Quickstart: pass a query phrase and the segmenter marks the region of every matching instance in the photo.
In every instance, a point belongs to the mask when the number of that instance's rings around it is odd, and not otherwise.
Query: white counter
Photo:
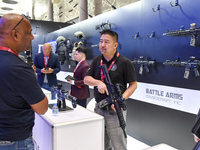
[[[37,145],[35,150],[95,150],[104,150],[104,121],[103,117],[78,105],[74,110],[65,111],[63,112],[59,112],[57,116],[53,116],[52,111],[49,107],[48,111],[44,115],[40,115],[36,114],[35,117],[35,125],[33,129],[33,137]],[[66,100],[66,105],[72,108],[72,103],[68,100]],[[55,103],[57,100],[50,100],[49,103]]]
[[[51,100],[52,95],[51,92],[43,88],[41,88],[42,90],[45,94],[48,100]]]

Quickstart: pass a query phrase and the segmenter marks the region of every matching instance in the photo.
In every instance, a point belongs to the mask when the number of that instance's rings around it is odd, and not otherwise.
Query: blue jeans
[[[48,83],[43,83],[42,88],[43,88],[51,92],[52,98],[52,100],[56,99],[56,92],[52,91],[51,88]]]
[[[127,150],[127,140],[124,136],[124,134],[122,128],[120,126],[119,121],[117,115],[117,114],[112,108],[109,110],[103,110],[97,107],[99,106],[96,103],[95,112],[103,116],[105,121],[105,134],[104,136],[105,150]],[[123,111],[123,114],[125,122],[126,122],[126,115],[127,111]]]
[[[34,150],[34,145],[32,137],[32,133],[27,139],[20,141],[0,141],[0,150]]]

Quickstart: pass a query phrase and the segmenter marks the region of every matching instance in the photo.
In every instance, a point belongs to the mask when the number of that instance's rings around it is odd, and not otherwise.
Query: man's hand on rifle
[[[114,104],[113,105],[112,103],[111,107],[116,113],[116,110]]]
[[[112,103],[111,107],[116,113],[116,110],[114,104],[113,105]],[[120,109],[123,110],[123,108]]]
[[[105,91],[108,96],[109,94],[109,93],[107,89],[107,87],[105,83],[101,81],[99,81],[97,88],[98,88],[98,92],[102,94],[105,94]]]
[[[200,139],[198,137],[194,136],[195,143],[196,141],[197,143]]]

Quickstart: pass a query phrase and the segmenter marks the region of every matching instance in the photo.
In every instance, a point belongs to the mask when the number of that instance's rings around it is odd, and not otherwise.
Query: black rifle
[[[153,67],[155,64],[155,59],[151,60],[153,61],[146,60],[145,61],[143,56],[140,56],[138,60],[134,59],[135,60],[131,61],[133,64],[137,64],[140,65],[139,75],[140,74],[144,73],[143,72],[143,68],[145,68],[146,72],[149,72],[149,70],[148,66],[152,65]]]
[[[182,29],[174,31],[171,31],[167,30],[167,32],[162,35],[173,36],[178,36],[189,35],[187,34],[191,35],[191,39],[190,44],[191,46],[195,46],[196,42],[196,38],[199,34],[200,30],[200,26],[199,28],[195,28],[196,24],[197,23],[194,23],[190,24],[191,28],[189,29]]]
[[[180,57],[177,57],[177,60],[174,61],[166,60],[167,61],[162,64],[166,65],[177,66],[181,66],[185,67],[185,69],[184,78],[188,79],[190,72],[191,68],[194,72],[195,73],[195,77],[199,76],[199,73],[197,68],[200,66],[200,62],[199,60],[195,60],[197,59],[193,56],[192,57],[191,55],[190,60],[183,62],[180,61]]]
[[[121,90],[120,88],[120,84],[115,84],[115,87],[111,82],[110,77],[108,73],[107,66],[104,64],[101,66],[98,67],[101,68],[103,71],[104,76],[105,74],[105,83],[106,83],[109,94],[109,96],[112,102],[110,103],[114,104],[114,106],[116,110],[120,125],[120,126],[122,129],[124,133],[125,138],[127,138],[127,137],[125,129],[126,124],[123,116],[121,108],[124,110],[126,110],[125,100],[122,96]],[[117,91],[115,89],[116,87]]]
[[[66,106],[65,99],[67,99],[71,101],[72,103],[73,108],[76,108],[77,104],[77,98],[68,94],[68,92],[64,90],[61,90],[62,84],[60,83],[58,83],[57,87],[52,86],[52,88],[51,86],[52,91],[56,92],[57,96],[57,105],[60,111],[61,107],[61,102],[63,103],[63,107],[62,110],[66,110]]]
[[[191,34],[196,32],[200,32],[200,28],[190,29],[192,28],[185,30],[168,31],[167,29],[167,32],[162,35],[175,36],[186,35]]]

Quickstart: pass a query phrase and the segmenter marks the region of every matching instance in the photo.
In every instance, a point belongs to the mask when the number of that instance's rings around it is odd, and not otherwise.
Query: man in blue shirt
[[[27,50],[31,49],[31,42],[34,38],[33,34],[31,33],[32,29],[29,21],[24,15],[12,14],[5,14],[0,20],[0,72],[0,124],[0,149],[3,150],[26,149],[30,150],[34,150],[34,144],[32,138],[32,129],[34,125],[34,112],[39,114],[43,114],[47,111],[48,107],[48,100],[42,91],[37,81],[36,77],[32,68],[22,60],[20,59],[18,54]]]

